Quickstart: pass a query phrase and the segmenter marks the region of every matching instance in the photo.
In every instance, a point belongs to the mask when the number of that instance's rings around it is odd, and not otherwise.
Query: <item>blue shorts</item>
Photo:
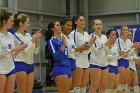
[[[15,62],[15,68],[16,72],[20,72],[23,71],[27,73],[27,74],[31,74],[29,73],[34,72],[34,65],[32,64],[27,64],[23,62]]]
[[[108,66],[101,67],[101,66],[90,64],[90,68],[97,68],[103,70],[108,69]]]
[[[118,60],[118,66],[121,67],[119,66],[127,68],[129,67],[129,61],[125,59],[122,58]]]
[[[9,76],[16,73],[15,69],[15,67],[12,71],[7,74],[6,75],[7,78]]]
[[[66,66],[57,66],[53,68],[53,73],[52,74],[54,78],[61,75],[67,75],[69,79],[70,78],[72,77],[71,72],[71,71],[70,67]]]
[[[109,65],[109,72],[112,73],[119,74],[118,66],[115,66]]]
[[[76,69],[76,59],[70,58],[69,59],[71,66],[71,71],[75,71]]]

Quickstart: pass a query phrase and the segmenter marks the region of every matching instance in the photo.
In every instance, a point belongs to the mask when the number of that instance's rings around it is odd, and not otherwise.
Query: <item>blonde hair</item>
[[[15,14],[14,25],[15,30],[17,30],[17,29],[19,26],[20,22],[24,23],[24,21],[25,23],[28,17],[29,19],[29,16],[25,14]]]

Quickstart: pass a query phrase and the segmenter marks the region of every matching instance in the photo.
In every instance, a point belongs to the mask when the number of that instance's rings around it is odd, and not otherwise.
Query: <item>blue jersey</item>
[[[56,66],[65,65],[70,67],[70,62],[68,58],[68,47],[66,46],[64,51],[63,53],[60,49],[63,44],[63,42],[58,39],[54,37],[52,37],[48,42],[48,46],[49,50],[51,53],[55,61],[54,68]]]

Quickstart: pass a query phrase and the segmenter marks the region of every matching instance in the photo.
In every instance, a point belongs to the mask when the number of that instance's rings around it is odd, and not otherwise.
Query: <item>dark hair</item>
[[[61,26],[65,25],[68,21],[70,21],[72,20],[68,17],[63,17],[62,19],[61,17],[60,24]]]
[[[73,16],[72,21],[72,30],[76,29],[77,25],[76,27],[75,21],[77,21],[81,15],[82,16],[85,17],[83,15],[79,14],[77,16]]]
[[[52,54],[51,54],[47,44],[50,39],[51,39],[54,34],[54,31],[53,33],[52,28],[54,28],[55,23],[59,21],[53,21],[48,24],[48,28],[46,32],[45,33],[45,41],[47,41],[45,48],[45,58],[50,60],[54,63],[53,57]]]
[[[28,17],[29,19],[29,16],[25,14],[21,14],[17,13],[18,14],[15,14],[14,24],[14,28],[16,31],[19,26],[20,22],[25,23],[27,19]]]
[[[131,32],[131,33],[133,37],[133,31],[134,30],[130,29],[127,31]]]
[[[0,11],[0,27],[3,26],[4,21],[7,21],[10,17],[11,16],[13,15],[9,10],[3,9],[1,10]]]
[[[55,23],[59,21],[53,21],[48,24],[48,28],[46,32],[45,33],[45,40],[47,41],[51,39],[51,38],[54,34],[54,31],[53,33],[52,28],[54,28]]]
[[[111,32],[115,31],[115,32],[117,31],[113,29],[109,29],[106,33],[107,39],[111,33]]]
[[[60,24],[62,28],[62,33],[63,31],[63,27],[67,22],[71,22],[71,19],[68,17],[64,17],[60,20]]]

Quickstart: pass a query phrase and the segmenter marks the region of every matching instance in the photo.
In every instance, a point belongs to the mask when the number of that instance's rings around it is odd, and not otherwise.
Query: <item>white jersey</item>
[[[15,40],[16,45],[17,44],[21,43],[21,41],[25,43],[23,44],[28,44],[28,47],[26,48],[17,55],[14,59],[16,62],[20,62],[20,61],[24,62],[28,64],[33,64],[33,55],[34,53],[37,54],[39,49],[40,48],[35,48],[35,43],[34,45],[31,41],[32,38],[29,33],[25,33],[24,37],[23,35],[19,33],[15,33],[15,35],[13,35]]]
[[[74,44],[75,42],[76,47],[80,47],[84,44],[88,44],[86,43],[88,42],[90,38],[88,33],[84,31],[84,35],[83,35],[79,32],[75,30],[73,30],[70,34],[70,35],[74,40]],[[83,53],[77,52],[75,53],[76,59],[76,67],[84,68],[88,68],[89,66],[88,54],[91,52],[87,50],[85,51],[81,52]]]
[[[105,35],[101,35],[99,38],[96,34],[96,37],[97,37],[95,42],[93,43],[90,57],[90,64],[95,65],[102,66],[100,67],[108,66],[108,63],[106,50],[106,46],[104,45],[107,41],[107,37]],[[95,35],[93,32],[90,36],[92,39],[93,35]]]
[[[132,60],[135,58],[137,58],[136,53],[134,50],[135,49],[130,49],[132,50],[128,52],[129,56],[128,58],[129,62],[129,68],[133,69],[131,70],[136,70],[136,65],[135,61]],[[131,42],[131,45],[133,45],[133,42]]]
[[[129,60],[129,68],[133,69],[131,70],[136,70],[136,65],[135,61],[131,60]],[[133,58],[138,58],[135,56],[133,56]]]
[[[129,68],[133,69],[131,70],[136,70],[136,65],[135,61],[132,60],[135,58],[139,58],[137,57],[135,52],[132,53],[128,55],[130,56],[127,58],[129,61]]]
[[[132,46],[132,43],[130,39],[127,39],[126,42],[122,39],[119,37],[118,37],[116,41],[118,51],[121,51],[119,50],[123,51],[127,51],[131,49],[130,47]]]
[[[76,44],[75,46],[73,38],[69,35],[67,36],[65,36],[66,41],[68,48],[68,58],[72,58],[75,59],[75,52]]]
[[[10,48],[13,48],[15,46],[14,41],[14,39],[11,33],[8,32],[7,35],[5,35],[0,32],[0,74],[7,74],[11,72],[15,67],[13,59],[12,54],[10,51]]]
[[[127,58],[123,58],[129,60],[129,67],[135,70],[136,69],[135,64],[135,62],[130,59],[132,59],[136,56],[135,55],[134,49],[131,49],[131,47],[133,44],[130,39],[127,39],[125,43],[124,40],[120,38],[117,38],[116,43],[118,47],[118,51],[122,50],[120,51],[127,51],[125,52],[130,51],[128,53],[129,57]]]
[[[107,51],[108,64],[114,66],[118,66],[118,59],[121,58],[118,53],[117,46],[115,43],[114,44],[111,49],[107,49],[106,53]]]

